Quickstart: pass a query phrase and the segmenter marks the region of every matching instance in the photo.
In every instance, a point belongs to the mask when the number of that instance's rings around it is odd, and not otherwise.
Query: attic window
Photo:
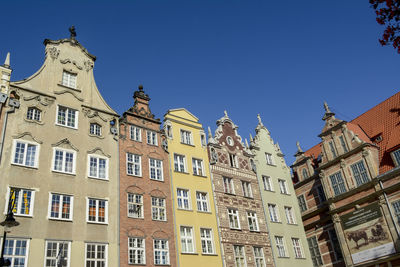
[[[383,139],[382,135],[380,135],[375,138],[375,142],[379,142],[383,140]]]
[[[72,88],[76,89],[76,80],[77,74],[71,73],[72,72],[63,71],[62,84],[63,85]]]
[[[395,164],[395,166],[400,166],[400,149],[397,150],[391,153],[393,160]]]

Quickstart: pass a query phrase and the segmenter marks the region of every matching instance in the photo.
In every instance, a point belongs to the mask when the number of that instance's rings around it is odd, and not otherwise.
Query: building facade
[[[225,116],[217,121],[217,128],[213,137],[209,127],[208,151],[210,160],[213,185],[222,247],[224,266],[229,267],[239,267],[252,266],[256,267],[275,266],[273,260],[270,242],[266,225],[264,211],[253,159],[253,155],[248,146],[243,145],[242,139],[237,132],[237,127],[228,116],[225,111]]]
[[[13,213],[20,225],[11,229],[5,244],[5,258],[10,259],[13,266],[118,266],[118,183],[118,115],[109,107],[101,96],[94,81],[93,70],[95,58],[76,39],[75,29],[70,28],[71,37],[59,40],[45,40],[45,61],[41,68],[29,78],[10,83],[7,111],[8,120],[3,129],[0,170],[4,174],[0,180],[0,205],[6,214],[9,202],[14,203]]]
[[[263,203],[264,211],[267,218],[266,222],[272,244],[272,248],[276,266],[312,266],[311,258],[308,247],[299,207],[291,178],[290,169],[286,164],[278,143],[274,143],[269,131],[263,124],[258,114],[258,124],[255,129],[256,133],[255,137],[251,139],[250,147],[254,157],[254,162],[256,167],[258,182]]]
[[[222,266],[222,260],[215,209],[206,143],[206,138],[202,126],[199,122],[198,118],[185,109],[177,109],[169,110],[164,117],[164,131],[168,141],[168,148],[170,159],[170,167],[171,173],[173,206],[178,265],[184,267],[188,266],[197,267],[202,267],[207,266],[214,267],[218,267]]]
[[[176,266],[176,257],[170,177],[169,170],[170,166],[165,137],[160,130],[161,121],[155,118],[149,107],[150,97],[143,91],[143,87],[139,85],[139,90],[134,93],[134,105],[124,113],[120,121],[120,139],[119,143],[120,159],[120,266],[128,266],[132,265],[149,266],[163,265]]]
[[[349,122],[337,119],[326,103],[323,119],[325,124],[320,134],[321,143],[304,152],[299,144],[295,162],[292,166],[293,177],[312,258],[315,266],[400,266],[399,241],[400,190],[400,118],[398,114],[400,99],[400,92],[393,96]]]

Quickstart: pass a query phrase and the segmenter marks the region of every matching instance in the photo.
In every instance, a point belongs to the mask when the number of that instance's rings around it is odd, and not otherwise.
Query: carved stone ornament
[[[83,107],[82,110],[82,111],[86,117],[91,118],[97,117],[101,119],[102,121],[107,122],[107,119],[102,117],[98,112],[99,111],[95,111],[91,109]]]
[[[78,100],[82,102],[84,101],[84,99],[80,97],[78,97],[75,93],[70,90],[62,90],[60,91],[54,91],[55,94],[60,95],[66,93],[68,93],[72,95]]]
[[[334,223],[340,223],[341,221],[340,216],[338,214],[334,214],[332,217]]]
[[[59,50],[55,47],[50,47],[47,51],[47,52],[50,56],[52,59],[53,60],[57,59],[59,55],[60,51],[61,50]]]
[[[27,132],[23,132],[23,133],[13,136],[14,139],[20,139],[26,136],[30,137],[31,140],[39,144],[42,144],[43,142],[35,138],[32,134],[33,133]]]
[[[214,163],[218,162],[218,155],[215,149],[213,148],[209,149],[211,150],[211,162],[209,163]]]
[[[342,168],[342,169],[346,167],[346,163],[344,159],[341,159],[340,162],[340,168]]]
[[[365,157],[367,157],[369,154],[369,150],[365,148],[364,148],[362,152],[362,156]]]
[[[386,199],[385,199],[384,195],[380,195],[379,198],[379,204],[380,206],[387,205]]]
[[[93,154],[97,152],[97,151],[104,156],[108,158],[111,158],[111,155],[105,153],[102,149],[103,148],[97,147],[95,148],[86,152],[89,154]]]
[[[250,160],[251,166],[252,171],[256,173],[257,172],[256,165],[254,161],[255,160],[250,159],[252,160]]]
[[[82,70],[83,69],[82,66],[80,66],[75,60],[67,59],[69,58],[62,60],[60,58],[60,62],[63,64],[71,63],[76,66],[79,70]]]
[[[84,63],[85,70],[88,72],[92,69],[93,69],[94,65],[93,61],[89,60],[86,60]]]
[[[26,101],[36,100],[39,103],[44,106],[47,106],[53,103],[54,101],[54,99],[48,97],[37,95],[35,96],[24,97],[22,98]]]
[[[162,142],[162,147],[167,153],[168,151],[168,143],[166,139],[163,139]]]
[[[322,180],[325,176],[325,175],[324,171],[321,171],[319,174],[319,176]]]
[[[72,149],[78,152],[79,152],[78,148],[72,144],[68,138],[64,138],[66,139],[63,139],[56,143],[52,144],[52,147],[58,147],[63,145],[67,145],[68,146]]]

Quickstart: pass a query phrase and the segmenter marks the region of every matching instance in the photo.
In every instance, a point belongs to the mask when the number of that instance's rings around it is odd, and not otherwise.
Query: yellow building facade
[[[197,117],[196,117],[185,108],[168,110],[164,118],[164,131],[167,137],[170,160],[171,181],[177,254],[178,266],[187,267],[187,266],[194,267],[218,267],[222,266],[222,261],[215,209],[206,143],[205,133]]]

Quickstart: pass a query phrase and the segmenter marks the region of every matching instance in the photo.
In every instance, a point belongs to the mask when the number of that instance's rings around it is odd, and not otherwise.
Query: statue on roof
[[[76,39],[76,34],[77,36],[76,31],[74,25],[72,25],[69,29],[70,35],[70,39],[76,40],[74,39]]]

